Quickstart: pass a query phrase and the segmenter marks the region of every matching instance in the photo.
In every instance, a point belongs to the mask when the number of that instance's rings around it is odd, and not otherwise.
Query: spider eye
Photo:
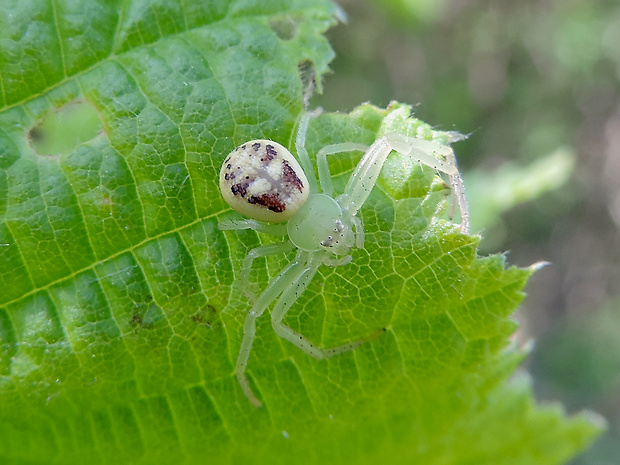
[[[287,149],[276,142],[265,140],[252,140],[238,147],[226,157],[220,172],[220,189],[225,200],[233,209],[246,216],[260,221],[283,222],[292,217],[307,200],[309,193],[308,181],[299,163]]]

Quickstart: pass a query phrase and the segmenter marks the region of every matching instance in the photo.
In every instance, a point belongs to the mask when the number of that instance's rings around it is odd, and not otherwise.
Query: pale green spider
[[[256,330],[256,321],[273,301],[277,300],[271,314],[272,327],[276,333],[316,359],[327,358],[353,349],[377,336],[382,329],[363,339],[327,349],[317,347],[304,337],[285,325],[282,321],[286,314],[323,264],[334,267],[348,264],[352,261],[351,248],[363,248],[364,232],[361,221],[356,215],[368,197],[376,182],[385,161],[392,150],[448,175],[461,215],[461,231],[467,234],[469,217],[463,184],[452,149],[447,145],[398,134],[389,134],[378,139],[370,147],[354,143],[341,143],[324,147],[316,154],[321,192],[319,190],[310,158],[305,148],[306,133],[312,113],[305,113],[301,118],[295,144],[301,166],[287,149],[279,144],[268,140],[253,140],[238,147],[225,158],[220,174],[220,187],[224,198],[232,208],[253,219],[235,219],[219,222],[220,230],[250,229],[277,236],[289,236],[285,242],[260,246],[251,250],[244,259],[240,277],[240,286],[247,292],[252,264],[256,258],[298,250],[295,258],[274,277],[253,304],[245,319],[243,336],[235,368],[235,372],[243,392],[254,406],[260,407],[261,403],[252,391],[245,373]],[[349,151],[365,152],[341,195],[334,199],[332,181],[326,156]]]

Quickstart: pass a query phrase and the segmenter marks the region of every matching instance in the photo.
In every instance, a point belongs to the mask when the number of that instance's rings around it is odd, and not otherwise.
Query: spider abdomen
[[[238,147],[227,156],[220,171],[220,188],[224,198],[231,207],[243,215],[260,221],[277,222],[285,222],[298,211],[308,198],[309,188],[307,179],[298,162],[286,148],[276,142],[265,140],[252,140]]]

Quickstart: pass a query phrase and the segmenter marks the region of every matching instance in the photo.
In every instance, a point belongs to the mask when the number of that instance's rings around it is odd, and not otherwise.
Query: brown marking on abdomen
[[[283,174],[282,178],[284,183],[289,184],[298,189],[300,193],[303,191],[303,182],[299,178],[295,172],[291,167],[286,160],[282,160],[283,167],[282,168]]]
[[[285,204],[280,197],[279,193],[270,193],[257,196],[252,196],[248,199],[248,203],[261,205],[265,207],[274,212],[279,213],[283,212],[286,208]]]

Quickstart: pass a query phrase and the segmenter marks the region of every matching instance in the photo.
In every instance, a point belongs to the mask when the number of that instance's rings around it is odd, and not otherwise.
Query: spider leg
[[[357,151],[365,152],[368,148],[366,145],[353,143],[337,143],[339,144],[334,144],[323,147],[316,155],[317,161],[317,166],[319,175],[319,179],[322,191],[329,196],[333,196],[333,185],[328,163],[327,160],[327,155],[331,155],[344,152]]]
[[[461,230],[464,234],[469,232],[469,211],[465,193],[464,183],[458,168],[455,155],[451,147],[437,142],[396,134],[392,134],[387,136],[394,149],[404,155],[408,155],[422,163],[448,175],[453,196],[456,200],[456,205],[453,202],[449,212],[451,218],[454,214],[454,208],[458,205],[461,215]],[[443,157],[445,161],[435,156]]]
[[[300,164],[309,182],[310,192],[318,192],[318,187],[313,166],[305,146],[307,133],[309,125],[310,119],[317,117],[322,113],[322,108],[318,108],[310,112],[304,112],[301,116],[295,141],[295,147]]]
[[[461,231],[466,234],[469,229],[469,215],[463,182],[457,167],[453,151],[450,147],[439,143],[397,134],[390,134],[375,141],[368,149],[360,161],[348,182],[344,193],[341,197],[342,208],[349,211],[354,215],[364,203],[376,183],[381,170],[387,158],[392,150],[430,167],[449,176],[453,194],[456,197],[461,214]],[[436,154],[443,156],[444,160],[437,158]]]
[[[346,256],[336,259],[328,256],[323,258],[323,263],[328,266],[334,267],[343,266],[348,264],[352,262],[352,256],[350,255],[346,255]]]
[[[235,368],[235,373],[241,388],[243,392],[250,402],[256,407],[261,407],[261,403],[253,392],[245,373],[247,365],[256,333],[256,321],[265,311],[271,302],[273,302],[282,292],[290,287],[298,278],[300,265],[303,271],[303,265],[302,256],[304,253],[300,251],[296,256],[268,285],[258,298],[246,316],[243,327],[244,333],[242,341],[240,346]]]
[[[295,246],[289,241],[283,243],[263,245],[250,250],[244,259],[241,271],[239,282],[244,294],[252,303],[255,299],[255,295],[251,292],[249,284],[249,277],[253,262],[256,258],[288,252]],[[250,229],[276,236],[284,236],[287,234],[286,225],[276,224],[269,224],[250,219],[236,219],[234,218],[222,221],[218,225],[219,230],[233,230]]]
[[[368,337],[331,348],[322,348],[318,347],[305,337],[283,324],[282,320],[289,310],[306,288],[313,278],[322,262],[322,257],[318,254],[314,254],[309,260],[302,269],[296,273],[296,278],[287,284],[287,287],[283,291],[271,314],[271,320],[274,331],[281,337],[285,339],[309,355],[319,360],[337,355],[352,350],[365,343],[375,338],[386,330],[382,329],[376,331]]]
[[[250,250],[243,261],[239,282],[244,294],[245,294],[252,303],[255,299],[255,295],[251,292],[249,284],[250,284],[249,276],[255,259],[267,256],[285,253],[293,249],[294,245],[289,241],[281,243],[262,245]]]
[[[363,227],[362,222],[360,218],[356,216],[351,216],[351,220],[355,228],[356,238],[356,246],[359,250],[363,248],[365,236]]]
[[[221,230],[236,230],[251,229],[260,232],[276,236],[283,236],[287,235],[287,229],[285,224],[270,224],[251,219],[243,219],[231,218],[219,222],[218,227]]]
[[[382,137],[374,142],[366,151],[364,155],[356,167],[347,184],[344,193],[340,196],[342,207],[354,215],[365,202],[375,184],[384,163],[392,149],[385,137]]]
[[[452,193],[458,202],[451,202],[449,213],[451,219],[454,215],[457,204],[461,214],[461,231],[465,233],[469,233],[469,210],[466,197],[463,179],[457,169],[457,173],[449,175],[450,182],[452,189]],[[446,155],[446,159],[448,163],[457,168],[456,158],[452,149],[448,147],[449,151]]]

